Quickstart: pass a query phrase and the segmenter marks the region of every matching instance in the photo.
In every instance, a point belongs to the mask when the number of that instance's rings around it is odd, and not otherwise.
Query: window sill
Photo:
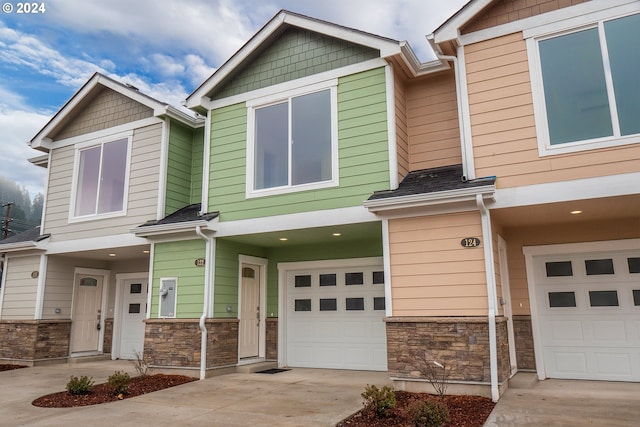
[[[337,187],[339,184],[337,180],[332,180],[328,181],[324,181],[315,183],[304,184],[295,186],[277,187],[274,188],[257,190],[247,189],[246,194],[246,198],[248,199],[278,195],[296,193],[305,191]]]
[[[640,134],[636,134],[634,135],[619,137],[609,137],[592,140],[565,143],[551,146],[546,143],[539,141],[539,156],[542,157],[586,151],[599,149],[616,147],[640,143]]]
[[[102,220],[121,217],[126,216],[126,211],[120,211],[116,212],[108,213],[96,215],[92,215],[77,217],[69,217],[68,223],[78,223],[94,221]]]

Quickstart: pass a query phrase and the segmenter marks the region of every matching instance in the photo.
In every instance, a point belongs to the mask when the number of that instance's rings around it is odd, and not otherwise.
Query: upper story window
[[[631,143],[640,141],[640,51],[636,46],[640,36],[640,13],[597,22],[572,31],[530,40],[530,45],[539,62],[539,69],[533,79],[534,95],[541,154],[552,154]]]
[[[75,191],[72,198],[72,218],[76,219],[89,218],[97,216],[108,216],[124,213],[127,188],[129,137],[124,137],[103,142],[96,145],[86,146],[77,149],[76,160],[76,172]]]
[[[248,139],[247,188],[247,197],[254,197],[337,185],[337,156],[336,115],[337,99],[335,86],[329,87],[323,89],[310,91],[309,88],[258,100],[248,103]]]

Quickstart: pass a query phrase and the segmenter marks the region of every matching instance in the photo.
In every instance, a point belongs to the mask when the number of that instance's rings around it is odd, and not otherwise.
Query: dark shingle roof
[[[33,242],[38,242],[47,238],[51,235],[47,234],[43,235],[40,234],[40,225],[23,232],[7,238],[0,241],[0,245],[12,243]]]
[[[395,190],[390,190],[376,191],[370,196],[368,200],[374,200],[404,196],[447,191],[485,186],[495,184],[495,177],[490,177],[475,179],[471,181],[463,180],[463,175],[462,164],[426,169],[411,172],[406,176]]]
[[[182,208],[159,220],[151,220],[140,226],[141,227],[154,226],[158,225],[182,223],[202,220],[209,221],[219,216],[219,212],[203,213],[205,214],[200,215],[200,204],[193,204]]]

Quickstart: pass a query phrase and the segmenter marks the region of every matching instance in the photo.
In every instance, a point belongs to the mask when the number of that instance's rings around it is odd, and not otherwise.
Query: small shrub
[[[82,395],[90,393],[93,387],[94,383],[92,378],[85,376],[77,377],[72,375],[69,381],[66,386],[68,392],[73,395]]]
[[[449,419],[448,411],[445,405],[441,402],[436,402],[429,400],[415,404],[411,409],[412,418],[415,427],[440,427],[447,423]]]
[[[144,358],[143,353],[139,351],[135,351],[134,354],[135,358],[132,362],[136,371],[138,375],[142,377],[146,376],[149,372],[150,368],[149,362]]]
[[[365,408],[372,410],[379,416],[384,417],[388,415],[388,411],[396,406],[395,392],[389,386],[385,386],[379,389],[374,385],[367,385],[366,389],[361,395],[364,400],[364,404]]]
[[[107,378],[107,383],[113,390],[115,395],[126,394],[127,392],[130,380],[130,375],[125,372],[117,371]]]

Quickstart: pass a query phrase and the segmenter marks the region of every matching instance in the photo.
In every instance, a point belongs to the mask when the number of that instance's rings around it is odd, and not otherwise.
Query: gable
[[[211,99],[219,99],[262,88],[372,59],[380,57],[379,50],[360,45],[299,28],[289,27],[276,40],[241,67],[239,71],[232,75],[211,95]]]
[[[142,104],[107,87],[97,86],[92,95],[87,97],[77,109],[78,113],[74,115],[50,137],[54,140],[59,140],[93,132],[128,123],[153,116],[154,110]]]
[[[590,0],[500,0],[495,2],[473,18],[461,28],[461,33],[466,34],[534,16],[585,2]]]

